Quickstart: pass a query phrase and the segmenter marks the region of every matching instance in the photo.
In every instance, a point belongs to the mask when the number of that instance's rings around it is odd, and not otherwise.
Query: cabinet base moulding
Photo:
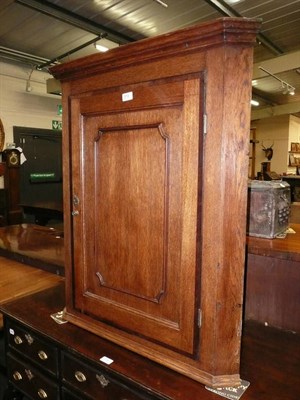
[[[107,324],[96,323],[92,318],[82,318],[82,314],[79,317],[66,311],[64,317],[67,321],[76,325],[107,340],[113,342],[150,360],[167,367],[188,377],[213,388],[230,386],[235,387],[241,385],[241,380],[239,374],[225,375],[214,375],[201,369],[201,363],[191,359],[189,363],[187,360],[180,360],[181,356],[176,353],[172,355],[171,351],[166,349],[164,353],[160,347],[156,348],[154,344],[151,348],[148,341],[135,337],[134,338],[129,334],[114,328],[107,329]]]

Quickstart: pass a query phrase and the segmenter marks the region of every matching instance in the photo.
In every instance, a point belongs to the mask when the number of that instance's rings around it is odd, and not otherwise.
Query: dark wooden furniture
[[[63,239],[60,232],[53,229],[35,226],[23,225],[10,225],[0,228],[0,304],[11,301],[56,285],[58,282],[62,282],[63,278],[55,275],[52,273],[64,275],[63,258]],[[5,356],[3,324],[2,314],[0,314],[0,398],[4,400],[3,393],[6,386],[6,372],[4,360]],[[24,265],[25,262],[35,267]],[[18,397],[12,397],[16,400]]]
[[[11,148],[13,149],[7,149],[2,152],[2,156],[4,172],[4,187],[6,191],[7,197],[7,224],[16,224],[21,223],[23,218],[22,214],[22,210],[20,206],[20,153],[18,149]]]
[[[291,201],[294,202],[299,202],[300,200],[300,176],[296,175],[288,175],[286,176],[281,176],[282,179],[290,184],[291,188]]]
[[[39,224],[44,225],[52,218],[62,220],[62,214],[62,138],[61,131],[27,127],[14,126],[13,130],[14,142],[21,147],[26,158],[26,162],[21,165],[20,172],[20,198],[19,202],[24,212],[24,222],[32,222],[34,216],[34,222]]]
[[[46,393],[51,400],[67,399],[114,400],[164,400],[168,399],[181,400],[219,400],[219,396],[210,392],[200,383],[97,336],[70,323],[59,325],[49,316],[64,308],[64,287],[59,285],[54,288],[2,305],[0,309],[5,314],[5,327],[7,344],[7,365],[10,382],[10,392],[17,387],[28,395],[30,399],[40,399]],[[248,321],[243,331],[242,343],[241,376],[251,384],[242,397],[243,400],[298,400],[300,396],[299,380],[300,358],[300,335],[281,331]],[[104,356],[114,361],[109,365],[99,360]]]
[[[63,222],[63,206],[61,202],[47,201],[43,201],[37,202],[33,201],[29,204],[21,203],[21,207],[26,215],[27,214],[34,215],[34,223],[42,226],[47,225],[49,221],[53,219],[59,221]]]
[[[20,200],[19,179],[20,170],[19,155],[19,150],[14,149],[10,151],[7,150],[2,153],[2,162],[0,162],[0,176],[3,176],[4,180],[4,187],[1,191],[0,196],[0,226],[5,226],[8,224],[13,224],[22,222],[22,211],[19,204]],[[17,160],[16,164],[8,162],[8,157],[11,156],[13,160]]]
[[[5,188],[1,188],[3,189],[0,189],[0,226],[4,226],[7,225],[8,209],[8,204],[7,191]],[[0,162],[0,176],[3,177],[4,177],[6,170],[6,165],[4,162]],[[1,127],[1,122],[0,125]]]
[[[63,278],[56,275],[40,269],[25,265],[16,261],[1,257],[0,258],[0,305],[7,302],[47,288],[55,285],[63,280]],[[0,315],[0,328],[2,328],[2,315]]]
[[[1,189],[0,190],[0,227],[2,226],[6,226],[7,224],[7,215],[8,211],[7,202],[7,194],[5,189],[3,188]]]
[[[283,239],[265,239],[253,237],[247,237],[247,271],[245,313],[245,318],[268,324],[286,330],[300,332],[300,224],[289,224],[295,230],[296,234],[289,234]]]
[[[59,275],[64,275],[64,237],[62,230],[51,227],[47,227],[30,224],[19,224],[0,227],[0,256],[15,260]]]
[[[64,117],[63,147],[64,163],[65,237],[70,246],[66,249],[66,317],[71,322],[192,378],[211,385],[239,384],[239,362],[242,308],[249,138],[252,56],[252,48],[260,23],[254,20],[230,18],[223,19],[120,47],[104,54],[97,54],[52,68],[53,75],[62,81]]]

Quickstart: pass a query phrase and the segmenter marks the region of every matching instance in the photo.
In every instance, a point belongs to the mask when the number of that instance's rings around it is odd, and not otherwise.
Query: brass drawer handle
[[[103,388],[104,388],[110,383],[108,379],[103,375],[102,374],[100,375],[96,374],[96,378],[98,382],[99,382],[102,387]]]
[[[76,371],[75,373],[75,377],[77,381],[81,383],[86,381],[87,380],[85,375],[80,371]]]
[[[38,356],[42,361],[43,359],[43,361],[48,359],[48,356],[44,351],[40,350],[42,351],[38,351]]]
[[[14,339],[15,344],[19,345],[23,343],[23,341],[21,337],[19,336],[15,336]]]
[[[32,345],[34,341],[33,337],[29,334],[25,334],[25,337],[29,345]]]
[[[42,389],[38,389],[38,396],[42,399],[44,399],[48,397],[47,393]]]
[[[21,373],[19,371],[15,371],[13,374],[13,378],[15,381],[19,381],[23,379]]]
[[[28,379],[31,380],[35,377],[34,376],[31,370],[29,369],[25,369],[25,373],[26,373]]]

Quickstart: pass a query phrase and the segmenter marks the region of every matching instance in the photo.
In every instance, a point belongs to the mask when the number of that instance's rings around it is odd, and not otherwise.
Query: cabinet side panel
[[[252,60],[252,49],[240,47],[224,47],[208,54],[208,74],[207,103],[208,125],[204,151],[205,165],[203,184],[204,197],[203,202],[203,236],[202,273],[202,290],[201,294],[204,318],[203,317],[202,353],[203,361],[210,363],[212,369],[216,371],[216,375],[225,370],[236,372],[239,368],[239,358],[241,334],[246,230],[246,206],[247,198],[248,166]],[[215,337],[210,334],[208,326],[215,325]],[[211,357],[211,350],[216,356]],[[220,72],[219,64],[223,66]]]

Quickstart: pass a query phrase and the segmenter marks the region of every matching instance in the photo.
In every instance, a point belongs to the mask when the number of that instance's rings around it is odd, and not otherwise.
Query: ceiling
[[[102,37],[121,45],[147,37],[159,35],[167,32],[224,16],[258,18],[262,19],[262,26],[254,51],[253,88],[253,97],[260,102],[260,106],[253,109],[252,114],[258,118],[289,113],[300,116],[300,0],[242,0],[233,4],[231,0],[84,0],[0,0],[0,59],[8,61],[28,64],[34,68],[46,69],[55,62],[63,62],[96,52],[94,43],[97,38]],[[286,83],[295,89],[295,95],[283,94]]]

